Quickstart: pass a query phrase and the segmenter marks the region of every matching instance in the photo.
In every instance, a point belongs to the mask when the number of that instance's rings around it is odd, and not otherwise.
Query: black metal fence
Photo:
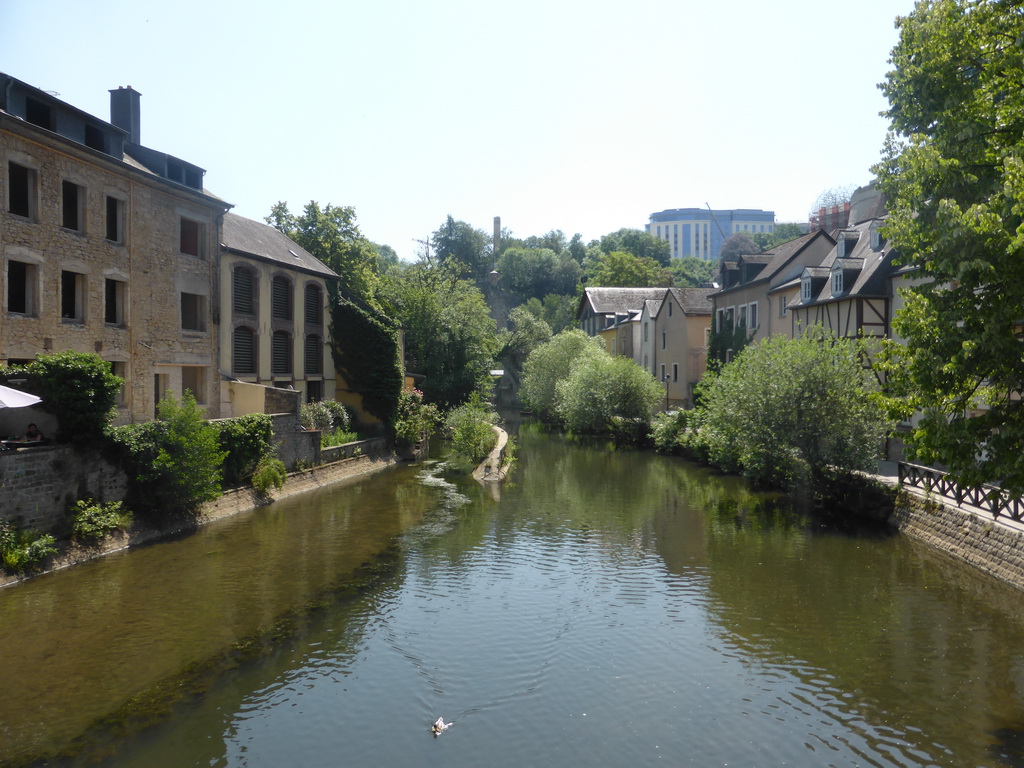
[[[975,488],[962,488],[952,481],[945,472],[928,467],[902,462],[898,462],[898,476],[900,484],[929,491],[955,501],[958,505],[969,504],[991,513],[996,520],[1001,514],[1020,522],[1024,516],[1024,500],[1011,496],[999,487],[985,484]]]

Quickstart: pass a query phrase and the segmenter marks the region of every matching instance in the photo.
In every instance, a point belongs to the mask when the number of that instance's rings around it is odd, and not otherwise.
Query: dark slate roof
[[[669,288],[687,315],[710,315],[712,311],[711,295],[718,290],[710,287],[675,287]]]
[[[874,219],[882,218],[887,215],[884,197],[874,184],[869,184],[856,190],[851,197],[851,205],[849,222],[855,225]]]
[[[645,301],[645,305],[647,312],[650,317],[656,317],[664,303],[662,299],[657,300],[653,299],[649,299]]]
[[[222,245],[226,250],[243,255],[278,264],[282,267],[317,275],[328,279],[339,277],[336,273],[280,231],[268,225],[228,212],[223,218]]]
[[[828,234],[819,230],[801,236],[776,246],[772,249],[756,255],[760,257],[770,256],[767,262],[754,279],[723,288],[719,293],[723,294],[764,281],[769,281],[777,278],[787,281],[799,275],[800,269],[787,274],[787,267],[797,255],[817,237],[825,237],[834,243],[834,241]]]
[[[578,317],[582,312],[583,306],[588,302],[595,314],[608,314],[643,310],[645,300],[652,299],[659,300],[663,299],[666,289],[662,287],[654,288],[587,287],[581,299]]]
[[[885,297],[889,295],[888,280],[896,268],[893,264],[893,252],[889,244],[885,243],[881,249],[876,251],[871,248],[871,226],[880,220],[872,219],[847,228],[847,232],[856,231],[859,236],[855,245],[851,248],[848,241],[846,258],[838,259],[838,249],[834,248],[817,268],[829,273],[838,260],[844,271],[844,275],[856,275],[851,285],[844,285],[844,292],[838,297],[831,296],[831,283],[825,284],[811,303],[818,303],[858,296],[865,297]],[[814,272],[810,272],[814,278],[818,275]]]

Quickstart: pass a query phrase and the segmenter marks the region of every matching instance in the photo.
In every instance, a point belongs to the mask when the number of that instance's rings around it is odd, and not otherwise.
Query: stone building
[[[229,213],[223,217],[220,274],[220,330],[221,412],[224,417],[264,410],[257,385],[298,391],[303,402],[335,398],[335,371],[329,343],[328,283],[337,279],[336,273],[273,227]]]
[[[13,77],[0,73],[0,307],[0,366],[31,360],[37,355],[65,350],[94,352],[112,364],[114,373],[125,378],[116,423],[150,420],[163,393],[191,390],[210,418],[218,417],[220,405],[216,327],[219,241],[222,218],[230,206],[204,190],[202,168],[140,144],[139,93],[128,87],[111,91],[112,122],[105,122]]]

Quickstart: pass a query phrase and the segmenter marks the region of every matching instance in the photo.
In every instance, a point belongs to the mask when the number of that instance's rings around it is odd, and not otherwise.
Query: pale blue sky
[[[0,0],[0,69],[99,117],[109,118],[109,89],[129,84],[142,93],[142,143],[207,168],[206,186],[245,216],[260,220],[279,199],[298,211],[308,200],[354,206],[363,234],[409,258],[448,214],[490,232],[494,215],[519,237],[559,229],[589,240],[623,227],[642,228],[651,212],[679,207],[774,209],[779,221],[803,220],[822,190],[866,183],[884,142],[886,102],[879,91],[897,35],[893,20],[913,8],[913,0],[859,0],[854,4],[815,0],[633,0],[629,2],[441,0],[427,3],[363,0],[175,0]]]

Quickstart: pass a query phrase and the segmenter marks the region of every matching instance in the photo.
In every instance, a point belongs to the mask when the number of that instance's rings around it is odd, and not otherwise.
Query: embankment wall
[[[926,544],[1019,589],[1024,590],[1024,527],[1014,521],[1001,519],[997,521],[968,510],[943,502],[941,498],[931,498],[901,489],[897,496],[890,522],[900,533]]]

